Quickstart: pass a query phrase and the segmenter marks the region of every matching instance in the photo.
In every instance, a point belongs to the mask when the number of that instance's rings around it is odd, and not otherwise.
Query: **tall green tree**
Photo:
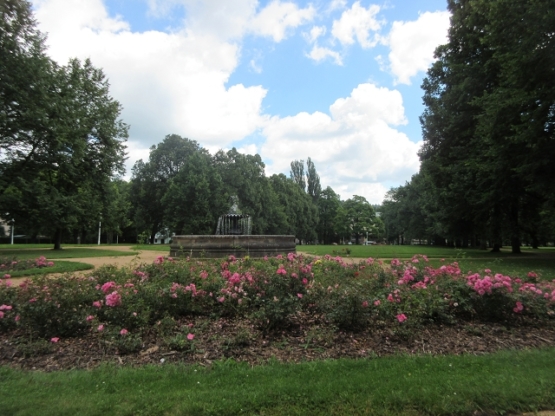
[[[307,193],[311,196],[312,200],[316,203],[321,194],[322,190],[320,182],[320,178],[317,172],[314,164],[310,158],[307,159],[307,170],[306,177],[307,189]]]
[[[213,161],[230,195],[237,197],[239,212],[252,216],[252,234],[281,234],[285,226],[283,212],[280,212],[277,196],[265,174],[265,165],[259,155],[246,155],[240,153],[234,147],[227,152],[221,150],[213,156]]]
[[[504,0],[450,0],[447,5],[452,14],[448,43],[436,49],[436,60],[423,84],[425,111],[421,119],[424,133],[424,145],[420,154],[423,172],[430,178],[436,190],[442,217],[449,232],[459,238],[488,239],[496,252],[507,238],[514,253],[520,252],[520,242],[524,229],[532,226],[531,206],[541,207],[544,200],[555,194],[552,183],[545,180],[554,174],[551,160],[555,154],[553,103],[555,99],[555,91],[552,80],[555,73],[552,5],[549,1],[524,0],[520,2]]]
[[[191,155],[186,163],[170,181],[168,189],[162,199],[162,204],[164,208],[165,222],[170,230],[178,234],[215,234],[218,217],[229,208],[229,196],[220,175],[212,164],[210,155],[199,151]]]
[[[355,238],[356,244],[359,244],[360,238],[361,236],[365,236],[367,232],[370,234],[375,230],[376,215],[371,205],[364,197],[355,195],[352,198],[347,200],[343,203],[343,208],[345,212],[345,216],[347,221],[347,227],[346,227]]]
[[[119,118],[121,105],[109,95],[109,85],[102,71],[94,67],[90,61],[71,60],[67,66],[54,69],[52,80],[54,84],[51,100],[46,106],[45,111],[47,115],[43,121],[46,128],[28,134],[41,136],[40,146],[28,148],[26,158],[10,157],[4,158],[0,171],[13,179],[6,187],[0,199],[0,209],[55,235],[55,249],[61,248],[62,233],[91,218],[100,218],[102,207],[101,200],[113,176],[123,173],[124,143],[127,137],[127,127]],[[22,164],[26,165],[20,175],[14,175]]]
[[[135,163],[132,172],[130,198],[134,208],[134,220],[136,224],[138,234],[147,231],[150,237],[153,244],[156,233],[165,229],[170,225],[164,220],[167,218],[165,206],[163,200],[169,189],[173,180],[195,154],[200,153],[207,156],[208,152],[195,141],[184,138],[178,135],[173,134],[166,136],[162,142],[150,148],[149,160],[145,162],[140,160]],[[172,218],[171,224],[176,225]]]
[[[279,232],[282,234],[290,234],[294,235],[302,242],[311,242],[315,240],[317,236],[316,229],[318,222],[318,213],[317,208],[313,203],[311,197],[307,194],[291,179],[282,174],[277,175],[273,175],[269,178],[272,188],[276,195],[279,203],[279,212],[283,211],[285,227]]]
[[[304,191],[306,191],[306,183],[304,167],[304,160],[296,160],[291,162],[290,178]]]
[[[317,202],[319,216],[319,220],[317,228],[318,236],[318,240],[326,244],[330,244],[334,242],[339,242],[339,232],[336,220],[339,211],[341,207],[341,201],[339,195],[329,186],[321,192]]]

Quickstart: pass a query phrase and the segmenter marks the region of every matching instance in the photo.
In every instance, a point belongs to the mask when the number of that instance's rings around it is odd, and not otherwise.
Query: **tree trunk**
[[[62,230],[58,228],[55,233],[54,240],[54,250],[61,250],[62,231]]]
[[[520,254],[521,252],[520,234],[519,219],[519,211],[518,200],[513,200],[511,205],[510,216],[511,238],[511,245],[513,254]]]
[[[501,231],[500,216],[500,207],[495,204],[492,217],[492,229],[491,233],[492,237],[492,244],[493,248],[492,248],[491,252],[494,253],[500,252],[502,245]]]
[[[539,242],[535,233],[532,233],[531,236],[531,240],[532,248],[534,249],[538,249],[539,247]]]

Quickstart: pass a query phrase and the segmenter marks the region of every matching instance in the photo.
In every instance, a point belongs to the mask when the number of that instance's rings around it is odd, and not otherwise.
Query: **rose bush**
[[[0,286],[0,331],[21,330],[30,335],[47,338],[77,336],[87,331],[110,335],[119,341],[122,329],[128,331],[120,342],[137,344],[141,333],[163,321],[195,316],[245,318],[264,330],[285,326],[293,318],[324,320],[344,330],[356,330],[374,326],[393,326],[397,328],[411,328],[428,324],[448,324],[466,320],[501,321],[516,325],[553,319],[555,312],[555,282],[543,281],[534,273],[520,278],[494,274],[490,271],[463,274],[456,262],[432,268],[424,255],[405,261],[395,259],[386,265],[370,258],[350,265],[338,257],[325,256],[321,259],[314,259],[290,253],[286,256],[258,259],[228,259],[211,260],[158,258],[153,264],[143,265],[133,270],[111,266],[101,268],[86,277],[66,276],[57,279],[35,278],[16,286],[9,286],[3,281]]]

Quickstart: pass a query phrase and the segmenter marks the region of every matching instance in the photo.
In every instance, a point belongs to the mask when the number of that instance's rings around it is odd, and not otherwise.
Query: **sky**
[[[138,159],[148,160],[149,148],[161,142],[167,134],[177,134],[197,142],[212,153],[234,147],[244,154],[260,154],[266,166],[266,174],[284,173],[289,176],[291,161],[312,158],[323,188],[330,186],[345,200],[355,195],[364,196],[370,203],[379,204],[388,190],[405,183],[419,168],[418,151],[423,141],[419,117],[423,111],[421,83],[433,59],[434,48],[446,42],[449,19],[445,0],[385,0],[381,2],[338,0],[31,0],[39,29],[47,35],[48,54],[60,64],[66,64],[70,58],[91,59],[94,66],[102,68],[110,83],[110,95],[124,106],[121,117],[130,127],[127,145],[127,178],[131,177],[131,168]]]

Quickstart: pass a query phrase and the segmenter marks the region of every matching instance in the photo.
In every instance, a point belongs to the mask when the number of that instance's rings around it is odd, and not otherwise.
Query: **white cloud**
[[[271,159],[267,169],[269,173],[287,172],[290,161],[310,157],[314,161],[321,178],[321,183],[331,187],[345,199],[355,194],[364,196],[372,202],[379,203],[387,191],[382,182],[400,183],[419,170],[419,162],[417,154],[420,144],[411,142],[405,134],[398,131],[395,127],[406,123],[401,94],[397,91],[365,83],[357,86],[349,97],[336,100],[330,107],[329,115],[321,112],[309,113],[304,112],[293,116],[281,118],[273,116],[262,130],[268,141],[261,146],[261,155],[266,159]]]
[[[329,5],[328,8],[328,12],[330,12],[339,9],[343,9],[346,7],[347,1],[345,0],[332,0]]]
[[[333,59],[337,65],[343,65],[342,59],[339,53],[328,48],[317,46],[319,45],[314,45],[311,51],[307,55],[308,57],[317,62],[324,60],[329,57]]]
[[[249,23],[249,30],[258,35],[271,37],[276,42],[280,42],[286,37],[286,33],[289,28],[295,28],[303,24],[310,22],[314,17],[316,11],[312,5],[305,8],[301,9],[294,3],[290,2],[281,2],[278,0],[274,0],[259,12]]]
[[[312,44],[316,42],[319,37],[323,36],[326,32],[326,27],[324,26],[313,26],[309,32],[303,34],[308,43]]]
[[[109,18],[101,0],[43,0],[35,2],[36,14],[40,29],[48,33],[49,55],[64,64],[69,57],[90,58],[95,66],[103,68],[111,83],[111,95],[122,103],[124,109],[122,117],[131,126],[130,139],[149,144],[159,143],[166,134],[174,133],[189,137],[205,144],[214,144],[222,147],[251,133],[262,123],[261,106],[266,90],[260,86],[246,87],[240,84],[226,87],[226,82],[238,64],[239,46],[205,34],[198,35],[190,30],[172,33],[152,31],[137,33],[129,31],[127,24],[119,19]]]
[[[376,16],[380,10],[380,6],[376,5],[370,5],[367,9],[361,6],[359,1],[356,1],[351,8],[343,12],[339,20],[334,20],[331,32],[334,38],[344,45],[351,45],[355,42],[355,38],[363,48],[370,48],[376,45],[380,39],[378,32],[384,23],[378,20]],[[372,37],[370,32],[374,32]]]
[[[207,34],[226,40],[237,39],[247,33],[252,33],[259,36],[271,37],[275,42],[279,42],[286,38],[289,30],[311,21],[314,17],[316,10],[311,4],[304,8],[300,8],[293,2],[274,0],[258,11],[259,0],[148,0],[149,9],[152,14],[158,16],[168,15],[174,12],[177,7],[185,8],[185,26],[188,30],[198,34]]]
[[[392,26],[391,30],[384,43],[389,45],[391,50],[388,57],[390,70],[395,77],[396,83],[411,85],[411,77],[415,76],[419,71],[425,71],[434,60],[433,56],[435,48],[441,44],[446,43],[449,24],[450,13],[447,11],[439,11],[437,12],[426,12],[420,15],[416,21],[403,22],[401,21],[395,21]]]

